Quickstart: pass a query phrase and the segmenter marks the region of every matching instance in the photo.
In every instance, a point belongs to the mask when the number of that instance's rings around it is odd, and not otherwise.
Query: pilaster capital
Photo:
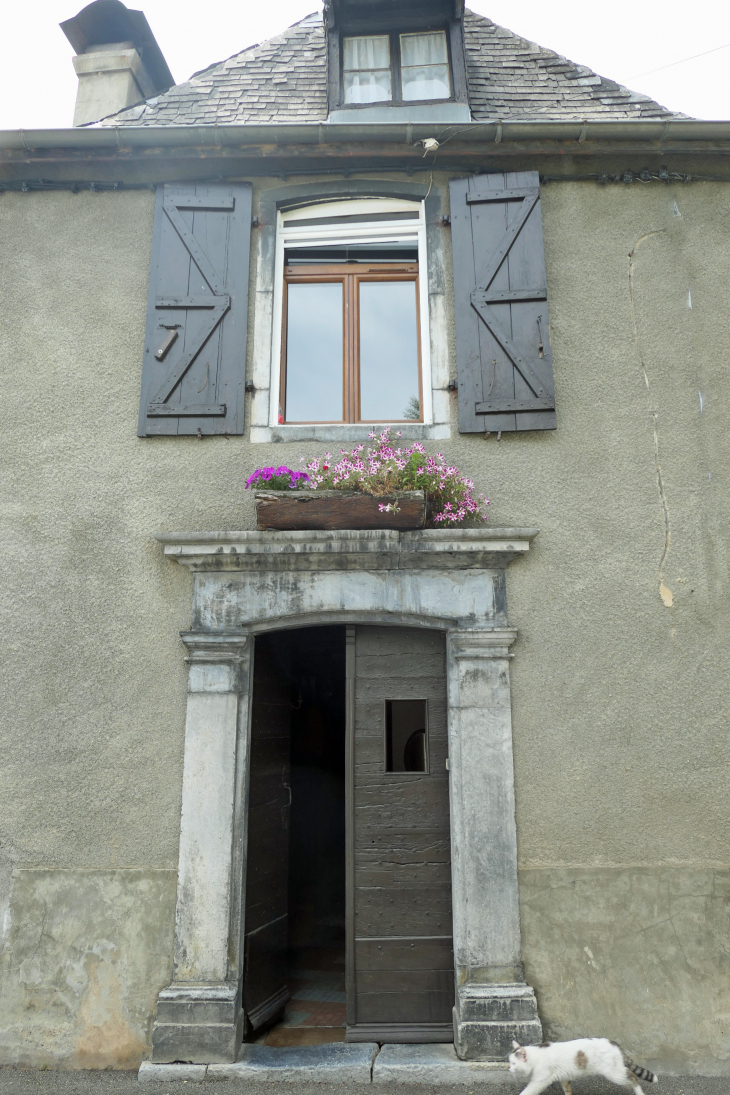
[[[458,629],[448,632],[447,639],[452,655],[457,659],[488,659],[511,658],[510,648],[517,637],[517,630],[513,628],[467,628]]]
[[[251,640],[251,635],[245,631],[237,632],[181,632],[180,636],[188,651],[188,655],[185,660],[189,663],[202,663],[227,664],[240,662],[247,652],[247,648]]]

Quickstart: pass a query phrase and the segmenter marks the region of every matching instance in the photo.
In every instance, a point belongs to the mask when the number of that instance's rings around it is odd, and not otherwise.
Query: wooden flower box
[[[357,492],[336,490],[326,491],[262,491],[254,491],[258,530],[376,530],[381,529],[404,530],[423,529],[426,518],[426,495],[424,491],[397,492],[391,495],[378,497]],[[380,504],[395,504],[399,507],[395,512],[380,511]]]

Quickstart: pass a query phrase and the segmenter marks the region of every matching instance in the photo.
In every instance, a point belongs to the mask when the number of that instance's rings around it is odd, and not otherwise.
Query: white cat
[[[513,1041],[513,1051],[509,1056],[509,1070],[517,1079],[529,1081],[520,1095],[538,1095],[555,1081],[560,1081],[565,1095],[571,1095],[571,1081],[587,1076],[598,1075],[621,1086],[633,1086],[635,1095],[643,1095],[639,1082],[639,1078],[651,1083],[657,1082],[657,1077],[649,1070],[633,1063],[623,1052],[618,1044],[605,1038],[587,1038],[523,1047]]]

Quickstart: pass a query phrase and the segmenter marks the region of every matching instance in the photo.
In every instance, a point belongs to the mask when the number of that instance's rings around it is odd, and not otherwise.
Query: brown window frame
[[[284,424],[341,424],[424,423],[419,270],[418,262],[395,262],[374,266],[359,264],[331,264],[284,266],[279,404]],[[364,419],[360,417],[359,292],[360,282],[396,282],[411,281],[415,284],[418,387],[420,415],[418,419]],[[335,420],[288,420],[286,410],[288,295],[289,284],[343,283],[343,418]]]

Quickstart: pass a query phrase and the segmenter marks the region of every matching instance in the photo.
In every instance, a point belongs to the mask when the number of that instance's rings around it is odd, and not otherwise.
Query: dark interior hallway
[[[288,737],[288,749],[283,741],[278,755],[287,793],[288,854],[277,885],[286,887],[287,932],[286,981],[290,996],[283,1013],[249,1034],[249,1039],[276,1045],[308,1044],[344,1040],[345,1024],[345,630],[338,626],[283,631],[256,638],[254,706],[261,718],[255,719],[252,746],[252,773],[256,773],[255,754],[265,740],[267,730],[275,719]],[[256,842],[257,834],[252,832],[248,840]]]

